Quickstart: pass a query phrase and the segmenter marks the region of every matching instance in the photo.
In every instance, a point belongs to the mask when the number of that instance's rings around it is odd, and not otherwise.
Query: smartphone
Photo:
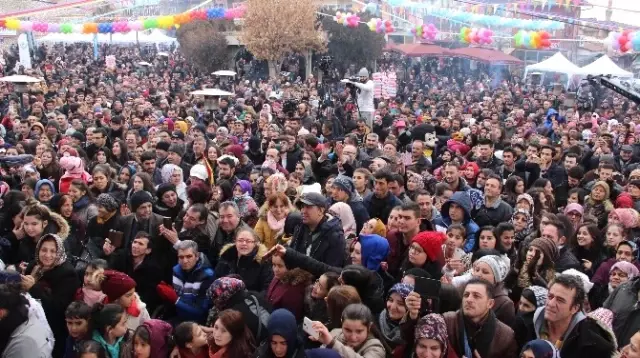
[[[268,262],[275,254],[277,250],[273,249],[271,249],[262,257],[261,261],[264,262]]]
[[[124,233],[120,231],[112,230],[108,232],[108,238],[110,241],[112,246],[118,248],[122,247],[124,237]]]
[[[414,291],[418,293],[423,297],[439,297],[441,288],[441,283],[439,280],[429,279],[430,278],[415,277],[415,284]]]
[[[164,218],[163,219],[163,224],[166,229],[171,230],[172,230],[172,222],[171,218],[166,217]]]
[[[303,330],[310,336],[316,339],[320,338],[319,337],[318,333],[312,326],[312,322],[309,318],[305,317],[304,316],[303,323]]]

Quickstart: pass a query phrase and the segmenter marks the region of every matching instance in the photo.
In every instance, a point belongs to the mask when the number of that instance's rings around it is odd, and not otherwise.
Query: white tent
[[[570,77],[575,74],[580,74],[581,69],[566,58],[562,53],[559,52],[551,57],[539,63],[532,65],[526,66],[525,75],[529,72],[534,71],[543,72],[547,72],[566,73]]]
[[[157,29],[154,29],[149,35],[145,35],[144,38],[140,38],[140,42],[143,43],[154,43],[158,44],[162,43],[167,44],[173,43],[177,41],[177,39],[166,35],[165,33]]]
[[[580,74],[585,76],[590,75],[610,75],[616,77],[629,78],[633,78],[633,73],[625,70],[621,68],[610,59],[606,54],[602,56],[593,62],[581,68]]]
[[[89,34],[75,34],[77,33],[69,34],[55,33],[51,33],[47,35],[36,40],[41,42],[58,43],[92,43],[95,35]]]

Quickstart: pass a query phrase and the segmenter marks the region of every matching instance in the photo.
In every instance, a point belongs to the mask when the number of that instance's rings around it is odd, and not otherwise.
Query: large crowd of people
[[[533,84],[506,70],[464,70],[463,62],[449,59],[399,63],[380,61],[384,69],[402,68],[396,98],[376,98],[369,69],[349,69],[355,77],[334,84],[312,78],[222,79],[198,71],[176,51],[159,57],[154,49],[101,47],[99,60],[93,60],[93,47],[84,45],[38,47],[30,70],[20,66],[14,51],[4,53],[4,75],[25,74],[43,79],[23,94],[2,82],[0,141],[0,357],[84,358],[251,357],[306,358],[329,357],[356,358],[583,358],[640,358],[640,261],[640,113],[635,103],[612,92],[602,92],[593,108],[579,110],[562,89]],[[215,109],[189,92],[206,87],[228,88],[235,95],[220,98]],[[105,67],[104,55],[116,55],[116,68]]]

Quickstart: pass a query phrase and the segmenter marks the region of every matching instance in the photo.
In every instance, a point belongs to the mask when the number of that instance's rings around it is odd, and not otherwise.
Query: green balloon
[[[67,34],[72,32],[72,25],[67,23],[65,23],[61,25],[61,32]]]
[[[145,19],[143,23],[145,29],[150,29],[157,28],[158,26],[158,20],[155,18],[148,18],[150,19]]]

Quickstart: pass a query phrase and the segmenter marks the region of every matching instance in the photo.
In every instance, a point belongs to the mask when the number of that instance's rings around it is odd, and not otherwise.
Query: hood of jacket
[[[238,253],[234,243],[230,243],[223,246],[220,252],[220,258],[228,260],[238,260]],[[253,260],[260,264],[262,260],[265,255],[269,250],[265,245],[261,243],[257,245],[257,249],[254,255]]]
[[[280,280],[283,283],[293,286],[303,285],[306,286],[310,285],[313,281],[313,275],[310,273],[300,268],[295,268],[286,271]]]
[[[295,352],[298,348],[302,349],[297,338],[297,325],[295,316],[287,309],[277,309],[271,313],[267,327],[269,337],[276,335],[283,337],[287,343],[287,350],[286,357],[292,357]]]
[[[151,353],[150,357],[166,357],[169,353],[168,338],[172,333],[172,326],[168,323],[164,321],[155,319],[147,319],[142,325],[148,330],[150,338]]]
[[[375,234],[368,235],[360,235],[359,240],[361,247],[361,264],[370,270],[374,271],[378,271],[382,261],[386,260],[390,250],[389,241],[385,238]]]
[[[51,211],[51,221],[47,225],[44,232],[47,233],[52,233],[57,234],[64,241],[69,235],[70,231],[70,227],[68,223],[61,215]]]
[[[457,191],[452,195],[450,199],[443,204],[440,213],[443,218],[450,219],[449,214],[449,208],[452,203],[456,204],[463,208],[465,214],[464,221],[466,224],[471,218],[472,203],[468,193],[463,191]]]

